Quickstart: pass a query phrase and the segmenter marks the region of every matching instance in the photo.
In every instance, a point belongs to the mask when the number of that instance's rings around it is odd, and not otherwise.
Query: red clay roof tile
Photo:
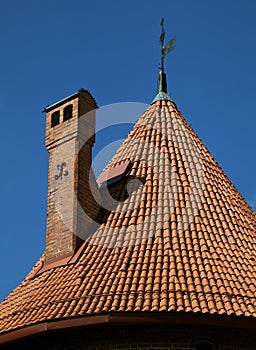
[[[256,215],[240,195],[201,141],[184,119],[172,101],[156,101],[139,119],[102,174],[123,175],[117,183],[113,183],[109,188],[111,195],[119,201],[117,208],[105,212],[103,222],[87,240],[78,259],[73,259],[72,263],[40,271],[44,256],[20,285],[0,304],[0,333],[12,330],[46,320],[107,312],[144,311],[169,311],[252,316],[256,318],[256,272],[255,268],[256,250]],[[126,182],[134,179],[141,181],[139,187],[131,184],[131,191],[126,198]],[[131,164],[130,171],[127,164]]]

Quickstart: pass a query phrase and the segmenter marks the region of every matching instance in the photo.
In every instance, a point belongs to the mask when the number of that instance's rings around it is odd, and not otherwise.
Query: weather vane
[[[161,27],[162,27],[162,31],[160,36],[161,50],[161,70],[164,70],[164,59],[168,53],[169,53],[175,48],[176,42],[176,38],[175,36],[165,44],[164,45],[165,33],[164,23],[164,19],[163,17],[160,23]]]

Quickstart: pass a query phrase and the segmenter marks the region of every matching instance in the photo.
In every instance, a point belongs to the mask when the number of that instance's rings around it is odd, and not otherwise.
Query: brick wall
[[[205,327],[173,326],[158,325],[152,326],[146,326],[138,325],[136,326],[97,326],[84,328],[80,328],[75,331],[64,330],[44,336],[32,338],[19,342],[3,346],[3,349],[12,350],[20,348],[41,350],[45,349],[52,350],[115,350],[139,349],[172,350],[193,350],[197,349],[196,344],[200,344],[200,341],[212,344],[214,350],[249,350],[256,349],[256,338],[255,331],[251,331],[238,329],[211,327],[209,328]],[[199,347],[198,350],[209,350],[206,344],[205,347]]]

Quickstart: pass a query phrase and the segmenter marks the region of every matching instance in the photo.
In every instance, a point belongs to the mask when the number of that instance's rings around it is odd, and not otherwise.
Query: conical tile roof
[[[42,269],[43,256],[27,277],[0,305],[0,332],[3,333],[26,326],[69,318],[94,316],[111,313],[156,312],[228,315],[256,317],[256,301],[255,297],[256,283],[256,221],[254,212],[241,196],[202,142],[184,119],[173,102],[156,100],[139,119],[104,171],[107,174],[120,174],[108,187],[102,185],[101,191],[104,195],[103,211],[100,225],[88,238],[75,256],[58,265]]]

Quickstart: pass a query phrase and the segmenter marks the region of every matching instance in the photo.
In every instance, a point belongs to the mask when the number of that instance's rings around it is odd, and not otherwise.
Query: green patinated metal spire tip
[[[161,65],[160,70],[158,76],[158,92],[156,96],[152,102],[153,103],[157,101],[166,100],[171,100],[170,96],[168,95],[167,88],[167,82],[166,75],[164,69],[164,60],[167,54],[172,51],[175,47],[176,40],[175,36],[166,44],[164,44],[165,33],[164,24],[164,19],[163,17],[160,24],[162,28],[162,31],[160,36],[161,50]]]

